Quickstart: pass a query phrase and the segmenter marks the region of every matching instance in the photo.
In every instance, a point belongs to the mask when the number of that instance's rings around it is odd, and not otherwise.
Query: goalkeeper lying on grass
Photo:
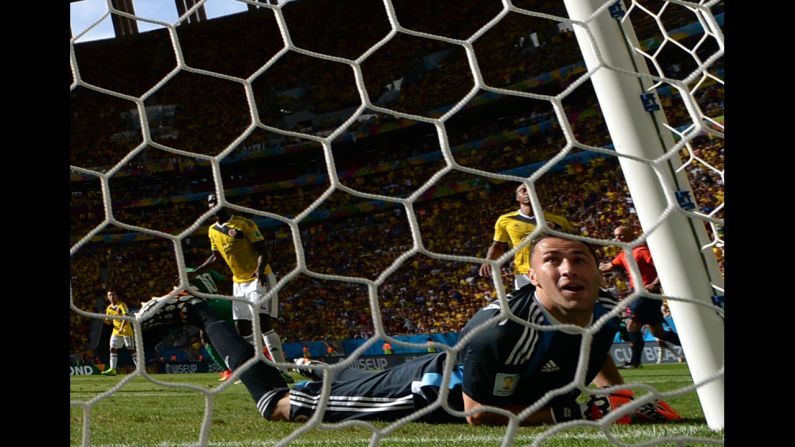
[[[326,423],[353,419],[370,420],[396,420],[437,402],[442,385],[449,387],[447,401],[451,409],[466,412],[466,416],[456,416],[438,406],[418,417],[416,421],[497,425],[508,423],[508,417],[483,409],[484,405],[501,408],[517,414],[537,401],[549,391],[561,389],[573,381],[579,360],[583,338],[578,328],[588,328],[614,307],[616,302],[599,288],[601,278],[592,247],[581,242],[552,236],[543,236],[534,243],[531,259],[530,283],[507,297],[510,309],[521,323],[501,314],[497,301],[478,311],[460,333],[461,339],[475,331],[455,358],[445,352],[430,354],[380,372],[373,373],[356,369],[343,369],[336,372],[322,418]],[[145,329],[171,324],[193,324],[205,330],[214,345],[246,386],[262,415],[272,421],[305,421],[313,415],[322,399],[322,380],[302,382],[289,389],[276,368],[260,360],[241,372],[237,369],[254,355],[253,347],[239,336],[228,323],[216,317],[203,300],[189,296],[157,298],[146,303],[137,315]],[[652,401],[640,406],[632,403],[632,391],[627,389],[614,390],[588,389],[585,404],[575,402],[582,390],[576,388],[551,398],[544,406],[521,421],[522,425],[534,425],[579,419],[598,420],[613,412],[617,423],[677,420],[681,417],[663,401]],[[620,319],[610,318],[603,321],[590,340],[583,384],[593,383],[600,387],[620,385],[623,381],[609,353]],[[455,362],[450,380],[442,384],[443,365],[448,358]],[[546,327],[556,324],[568,325],[565,329],[550,330]],[[311,372],[321,372],[315,366],[303,366]]]

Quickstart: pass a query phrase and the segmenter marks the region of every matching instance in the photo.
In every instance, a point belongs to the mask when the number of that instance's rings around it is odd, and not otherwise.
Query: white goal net
[[[722,405],[723,347],[704,342],[698,329],[723,323],[723,1],[658,0],[590,2],[593,12],[569,12],[563,2],[551,0],[466,0],[425,2],[403,0],[181,1],[176,20],[163,19],[133,1],[108,1],[84,29],[71,28],[70,339],[73,370],[88,374],[107,367],[106,289],[118,291],[130,308],[171,292],[175,276],[184,290],[193,268],[210,255],[207,228],[213,221],[205,198],[214,193],[228,211],[250,217],[261,228],[278,285],[263,300],[279,296],[280,310],[276,326],[289,358],[300,357],[295,348],[320,340],[345,354],[324,368],[328,378],[371,357],[377,366],[435,349],[453,358],[468,340],[454,337],[475,312],[495,299],[506,316],[516,253],[529,248],[530,238],[492,260],[485,259],[497,217],[516,209],[515,189],[525,183],[538,224],[531,236],[561,231],[558,216],[570,223],[572,237],[594,244],[602,262],[648,241],[662,281],[663,293],[650,295],[670,308],[685,350],[674,352],[700,371],[681,382],[626,376],[639,401],[664,399],[685,414],[684,423],[620,427],[609,417],[589,426],[583,420],[544,427],[528,435],[517,423],[549,402],[550,395],[510,419],[506,429],[472,441],[510,445],[565,441],[572,430],[597,427],[578,436],[607,443],[723,444],[723,416],[713,407]],[[255,415],[240,424],[249,432],[241,439],[219,427],[217,417],[234,391],[233,381],[210,387],[160,374],[206,363],[192,333],[178,350],[157,349],[134,318],[125,318],[134,328],[139,365],[120,360],[129,373],[83,393],[73,380],[71,443],[85,445],[140,444],[103,428],[117,423],[103,407],[143,383],[168,391],[192,393],[203,410],[197,436],[164,432],[152,445],[263,445],[299,443],[315,428],[366,428],[371,445],[455,443],[454,435],[408,438],[405,430],[422,412],[386,424],[360,421],[328,424],[320,416],[274,433]],[[617,98],[605,101],[604,81],[636,90],[638,112],[618,122],[612,110],[630,107]],[[603,284],[623,302],[610,316],[620,315],[640,294],[629,286],[626,275],[609,274]],[[628,244],[613,240],[613,230],[621,225],[638,228],[638,239]],[[233,4],[237,13],[208,19],[206,8]],[[117,37],[94,41],[86,38],[112,22]],[[698,274],[667,266],[683,257],[691,260]],[[630,66],[620,66],[610,51],[618,48],[629,56]],[[393,346],[396,356],[374,355],[385,341]],[[152,421],[142,412],[142,425],[167,427],[168,421]],[[624,137],[639,125],[651,127],[651,133]],[[231,301],[231,286],[210,297]],[[441,395],[436,404],[462,417]],[[479,276],[483,263],[492,264],[491,276]],[[588,338],[601,328],[598,322],[584,332]],[[454,362],[448,361],[444,380],[449,382]],[[328,386],[321,397],[321,412],[329,396]],[[604,40],[616,30],[620,40]],[[585,391],[588,382],[570,384]],[[150,405],[169,405],[154,397]]]

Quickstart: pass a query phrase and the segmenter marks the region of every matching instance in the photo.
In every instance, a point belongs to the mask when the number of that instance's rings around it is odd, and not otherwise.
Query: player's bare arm
[[[196,267],[193,271],[194,275],[200,272],[207,267],[212,265],[216,262],[219,257],[218,252],[213,250],[210,255],[200,266]]]
[[[509,420],[508,417],[489,411],[480,411],[467,416],[467,420],[468,424],[473,426],[484,425],[500,426],[507,425]],[[523,419],[519,424],[523,426],[529,426],[554,423],[550,409],[545,407]],[[463,392],[464,411],[474,410],[484,405],[469,396]],[[526,408],[523,404],[509,404],[507,405],[491,405],[495,407],[504,409],[514,414],[518,414]]]
[[[494,241],[493,242],[487,251],[486,258],[487,259],[491,260],[499,258],[506,250],[508,248],[508,244],[504,242]],[[480,266],[479,272],[481,277],[487,277],[491,276],[491,264],[485,263]]]
[[[266,255],[265,253],[266,249],[264,241],[259,241],[252,243],[252,246],[258,254],[257,261],[257,265],[255,275],[257,278],[260,285],[265,285],[267,282],[267,278],[265,274],[265,268],[268,263],[266,260]]]
[[[616,365],[611,356],[608,356],[603,367],[597,374],[592,383],[599,387],[603,387],[623,384],[625,383]]]
[[[645,288],[650,291],[653,292],[658,291],[660,286],[660,279],[658,275],[654,280],[647,284],[645,284]]]

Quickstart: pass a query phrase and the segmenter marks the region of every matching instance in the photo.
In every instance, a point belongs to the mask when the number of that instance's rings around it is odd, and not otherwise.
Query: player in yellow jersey
[[[519,204],[519,209],[499,216],[495,224],[495,230],[492,244],[487,251],[486,258],[491,260],[499,258],[510,246],[516,246],[536,228],[537,220],[533,213],[531,205],[529,192],[526,185],[522,183],[515,189],[515,199]],[[532,246],[528,246],[516,252],[514,259],[514,285],[517,290],[530,282],[527,275],[530,269],[530,255]],[[548,213],[543,214],[549,227],[569,232],[573,230],[572,224],[564,217]],[[485,263],[480,266],[479,274],[483,277],[491,277],[491,264]]]
[[[228,210],[222,207],[215,213],[216,222],[209,227],[208,234],[212,253],[207,260],[193,271],[194,275],[198,274],[206,267],[214,264],[219,257],[223,258],[233,274],[233,296],[243,298],[253,304],[277,284],[275,276],[266,260],[264,238],[255,222],[243,217],[230,214]],[[274,294],[271,299],[264,302],[259,306],[260,326],[264,342],[273,360],[282,363],[286,362],[280,337],[273,328],[272,320],[278,317],[278,297]],[[250,341],[253,337],[252,322],[252,305],[242,302],[234,301],[232,310],[234,323],[239,334]],[[208,198],[208,206],[213,209],[218,203],[217,197],[212,193]]]
[[[137,362],[135,345],[132,324],[124,319],[113,319],[107,318],[105,324],[113,324],[114,328],[110,340],[110,368],[102,372],[102,375],[116,376],[116,369],[118,362],[118,349],[123,346],[127,348],[131,355],[134,363],[137,369]],[[129,312],[126,304],[120,301],[116,293],[112,290],[107,290],[107,298],[110,304],[106,307],[106,315],[111,316],[128,316]]]

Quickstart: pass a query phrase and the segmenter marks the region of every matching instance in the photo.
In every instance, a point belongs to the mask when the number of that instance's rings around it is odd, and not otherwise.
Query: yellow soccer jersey
[[[132,336],[133,334],[132,324],[129,322],[124,320],[114,319],[112,322],[114,327],[112,335],[121,336]],[[124,303],[119,301],[116,306],[108,305],[106,309],[106,314],[112,316],[124,316],[129,314],[128,307]],[[124,328],[120,332],[123,324]]]
[[[516,246],[528,235],[536,228],[537,221],[535,216],[528,216],[523,214],[518,210],[499,216],[495,225],[494,241],[506,243],[512,246]],[[514,272],[516,275],[528,273],[530,268],[530,256],[531,246],[529,245],[516,253],[514,261],[515,267]],[[545,213],[544,215],[548,225],[553,228],[569,231],[573,230],[571,223],[564,217],[549,213]]]
[[[237,216],[233,216],[230,220],[223,224],[216,223],[210,226],[208,232],[212,250],[220,253],[233,273],[233,282],[240,283],[249,282],[255,278],[258,255],[252,244],[264,239],[256,224],[249,219]],[[270,271],[270,266],[265,267],[266,274]]]

